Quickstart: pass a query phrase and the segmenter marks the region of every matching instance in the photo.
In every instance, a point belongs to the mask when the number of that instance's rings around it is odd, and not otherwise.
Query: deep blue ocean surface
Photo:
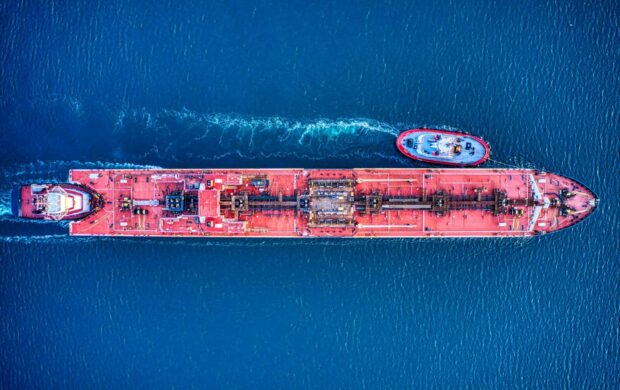
[[[247,1],[15,1],[0,3],[0,388],[369,388],[520,387],[618,388],[620,384],[620,161],[620,8],[615,1]],[[582,181],[602,198],[596,213],[572,229],[534,239],[354,240],[190,240],[69,238],[61,225],[19,222],[10,215],[10,188],[19,183],[67,179],[67,169],[90,167],[421,167],[399,155],[393,144],[398,131],[417,125],[456,127],[484,136],[492,145],[494,162],[550,170]]]

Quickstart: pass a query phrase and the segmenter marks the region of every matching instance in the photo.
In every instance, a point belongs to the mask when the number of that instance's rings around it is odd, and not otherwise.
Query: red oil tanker
[[[35,184],[15,188],[13,195],[13,211],[18,217],[54,220],[70,220],[69,233],[77,236],[233,237],[525,237],[557,231],[578,223],[592,213],[598,204],[595,194],[583,185],[571,179],[550,173],[525,169],[145,169],[107,169],[103,170],[70,170],[68,184]]]

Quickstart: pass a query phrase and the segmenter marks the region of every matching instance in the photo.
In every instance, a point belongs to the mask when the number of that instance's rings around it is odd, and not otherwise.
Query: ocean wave
[[[5,243],[28,243],[26,244],[35,243],[63,243],[71,241],[75,241],[79,240],[82,242],[87,241],[92,239],[88,237],[82,238],[77,238],[70,236],[62,234],[50,234],[48,235],[26,235],[4,236],[0,236],[0,242]]]

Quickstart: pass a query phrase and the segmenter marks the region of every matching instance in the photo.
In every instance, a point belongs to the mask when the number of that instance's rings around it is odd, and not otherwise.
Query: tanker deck
[[[70,184],[49,185],[45,191],[54,192],[55,209],[71,210],[68,205],[64,209],[57,204],[86,205],[85,199],[59,199],[57,187],[68,186],[82,188],[84,194],[90,194],[89,214],[69,225],[70,234],[77,236],[243,237],[518,237],[548,233],[568,227],[582,220],[596,208],[597,198],[592,192],[576,181],[554,174],[525,169],[349,169],[327,170],[281,169],[259,169],[159,170],[71,170],[69,176]],[[34,202],[40,206],[37,218],[62,219],[57,216],[50,218],[46,213],[44,193],[31,203],[30,188],[35,185],[22,187],[19,207],[21,216],[31,215]]]

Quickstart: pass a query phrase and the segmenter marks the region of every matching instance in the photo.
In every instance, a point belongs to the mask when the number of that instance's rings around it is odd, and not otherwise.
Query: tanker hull
[[[191,169],[183,170],[71,170],[68,178],[72,185],[87,189],[99,202],[92,212],[69,225],[70,235],[79,236],[229,237],[526,237],[560,230],[580,222],[596,208],[597,197],[582,184],[563,176],[526,169],[340,169],[328,170],[282,169]]]

